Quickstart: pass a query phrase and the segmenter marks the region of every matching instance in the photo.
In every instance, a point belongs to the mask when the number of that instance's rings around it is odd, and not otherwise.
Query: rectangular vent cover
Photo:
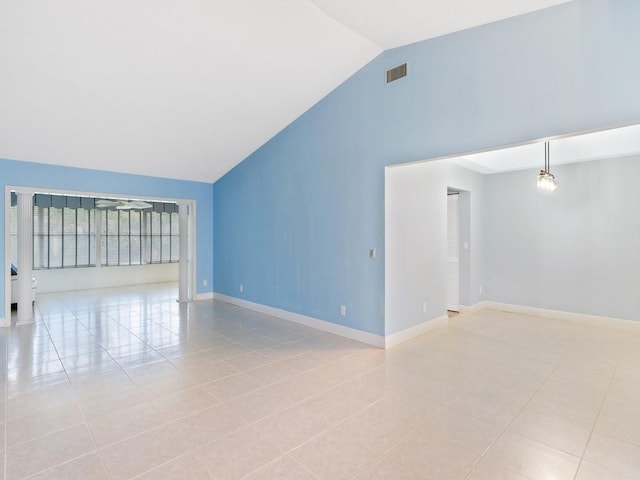
[[[405,63],[401,65],[391,69],[386,72],[386,78],[387,83],[389,83],[406,76],[407,74],[407,64]]]

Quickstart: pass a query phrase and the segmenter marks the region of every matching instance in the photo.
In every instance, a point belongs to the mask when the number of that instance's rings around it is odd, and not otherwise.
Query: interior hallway
[[[201,301],[185,307],[176,303],[175,285],[38,296],[36,324],[0,330],[5,392],[1,405],[5,479],[159,480],[170,479],[308,479],[547,480],[638,479],[640,472],[640,333],[490,310],[459,314],[445,327],[386,351],[216,301]]]

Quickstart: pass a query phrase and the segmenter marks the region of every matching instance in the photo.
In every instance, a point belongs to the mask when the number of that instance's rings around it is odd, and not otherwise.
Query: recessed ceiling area
[[[0,2],[0,158],[200,181],[214,182],[386,48],[433,37],[564,2],[556,0],[491,0],[480,2],[457,0],[340,1],[334,0],[253,0],[235,1],[165,0],[61,1],[28,0]]]
[[[557,165],[633,155],[640,154],[640,125],[630,126],[552,140],[550,142],[550,159],[552,168]],[[486,174],[537,168],[542,168],[544,160],[544,142],[530,144],[475,154],[462,156],[450,159],[454,163],[466,168]]]

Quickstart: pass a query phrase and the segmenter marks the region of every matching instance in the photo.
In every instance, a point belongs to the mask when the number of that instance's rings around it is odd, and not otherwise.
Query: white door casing
[[[459,260],[459,232],[458,209],[458,194],[448,194],[447,199],[447,310],[456,312],[460,310],[460,283]]]

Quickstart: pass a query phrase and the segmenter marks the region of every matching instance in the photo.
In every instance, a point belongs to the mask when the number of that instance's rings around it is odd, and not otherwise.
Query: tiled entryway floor
[[[6,393],[2,408],[5,479],[90,480],[319,479],[538,480],[640,479],[640,333],[489,310],[459,314],[447,326],[386,351],[219,302],[205,301],[182,307],[175,302],[175,287],[156,286],[135,289],[39,296],[37,323],[3,330],[0,344],[6,353]]]

